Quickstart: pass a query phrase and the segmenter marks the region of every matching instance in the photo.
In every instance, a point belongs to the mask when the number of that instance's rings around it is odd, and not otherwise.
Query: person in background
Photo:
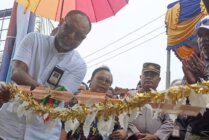
[[[129,96],[129,89],[127,88],[115,87],[114,92],[114,98],[120,99],[124,99],[125,97]]]
[[[89,89],[88,85],[84,82],[82,82],[79,87],[78,90],[73,94],[78,94],[83,90],[89,90]]]
[[[141,88],[141,82],[140,80],[137,84],[136,88],[137,90]]]
[[[90,79],[88,82],[89,84],[89,91],[93,92],[102,93],[107,93],[108,95],[108,92],[111,87],[113,81],[113,77],[109,68],[105,66],[103,66],[94,70]],[[84,137],[83,132],[82,125],[77,129],[73,135],[71,135],[71,132],[68,133],[67,138],[69,140],[98,140],[109,139],[108,137],[104,137],[100,135],[98,130],[97,127],[97,120],[96,120],[92,123],[89,135],[87,138]]]
[[[155,63],[151,63],[147,62],[149,63],[144,63],[143,66],[142,73],[140,77],[140,82],[141,84],[138,89],[139,92],[150,92],[152,90],[157,90],[158,85],[161,79],[160,74],[160,65],[159,65]]]
[[[197,35],[197,41],[200,53],[200,57],[196,52],[189,56],[189,57],[182,60],[182,67],[186,81],[190,84],[193,84],[201,81],[201,79],[208,80],[209,80],[209,16],[205,16],[201,21],[197,23],[195,30],[194,35]],[[206,111],[202,114],[199,113],[196,117],[190,117],[189,124],[187,128],[186,137],[185,135],[185,140],[208,140],[209,138],[209,109],[207,108],[206,107]]]
[[[60,25],[55,36],[49,36],[38,33],[31,33],[27,35],[16,49],[12,63],[12,74],[11,79],[17,84],[22,85],[26,85],[30,86],[34,88],[41,85],[46,85],[53,89],[62,86],[70,92],[72,93],[77,90],[84,77],[86,73],[86,66],[85,62],[78,53],[75,49],[80,45],[90,31],[91,29],[91,22],[86,14],[78,10],[72,10],[66,14],[65,18],[60,21]],[[32,124],[27,124],[24,116],[19,118],[15,112],[14,114],[12,107],[14,102],[8,102],[4,103],[0,111],[0,138],[7,140],[24,140],[22,139],[29,140],[31,139],[36,140],[58,140],[60,137],[61,126],[61,122],[57,122],[53,128],[47,129],[44,125],[43,118],[37,116],[35,122]],[[6,90],[1,89],[0,90],[1,92],[6,94]],[[60,104],[60,107],[63,107],[63,104]]]
[[[183,84],[183,83],[182,79],[176,79],[172,81],[170,85],[171,87],[174,86],[179,86]]]
[[[78,89],[79,90],[89,90],[89,89],[88,85],[84,82],[82,82]]]
[[[184,140],[185,138],[185,136],[188,124],[188,116],[186,115],[178,115],[176,119],[175,118],[174,127],[172,133],[169,139],[170,140]],[[170,87],[177,86],[179,86],[184,85],[184,81],[185,83],[184,79],[176,79],[172,81]],[[184,104],[187,104],[188,106],[188,96],[185,100]]]
[[[111,86],[108,90],[107,95],[108,98],[114,98],[115,91],[114,90]]]
[[[92,74],[91,79],[88,81],[89,85],[89,90],[93,92],[103,93],[107,93],[112,84],[113,80],[112,75],[109,68],[105,66],[101,66],[103,67],[100,67],[94,70]]]
[[[167,140],[169,137],[173,129],[173,122],[168,115],[162,114],[160,114],[157,118],[153,118],[151,110],[147,107],[143,107],[142,113],[141,111],[138,116],[133,122],[129,123],[128,128],[128,133],[127,131],[126,133],[124,129],[113,132],[112,136],[111,136],[113,140],[123,140],[127,138],[131,140],[131,139],[142,140]],[[144,63],[143,66],[142,72],[140,77],[141,81],[141,88],[139,88],[139,92],[149,92],[152,90],[156,90],[159,83],[161,79],[160,76],[160,65],[159,65],[155,63],[149,63],[151,62],[147,63]]]

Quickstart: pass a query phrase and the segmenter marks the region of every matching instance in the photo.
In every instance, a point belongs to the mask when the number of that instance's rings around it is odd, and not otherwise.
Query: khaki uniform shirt
[[[144,107],[144,109],[140,113],[138,116],[133,122],[129,123],[128,130],[128,136],[130,136],[134,134],[139,132],[144,133],[148,133],[156,135],[161,140],[167,140],[172,132],[174,126],[173,122],[169,117],[168,115],[161,115],[156,118],[153,118],[153,114],[150,108]]]

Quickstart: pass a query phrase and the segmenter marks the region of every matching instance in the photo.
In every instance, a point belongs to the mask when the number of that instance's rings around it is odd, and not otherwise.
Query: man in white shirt
[[[17,49],[12,63],[12,80],[20,85],[28,85],[33,88],[42,85],[47,85],[53,88],[60,86],[64,86],[67,90],[71,92],[75,92],[83,80],[86,73],[86,64],[77,51],[75,50],[86,37],[91,29],[91,23],[87,15],[82,12],[77,10],[73,10],[68,13],[63,20],[61,20],[58,30],[55,36],[48,36],[37,33],[30,33],[25,37],[20,45]],[[13,104],[12,102],[7,102],[9,103],[4,103],[0,111],[0,138],[7,140],[27,140],[31,139],[36,140],[58,140],[60,137],[61,126],[60,122],[56,123],[55,127],[48,129],[45,128],[43,120],[41,117],[37,117],[35,122],[32,124],[26,124],[25,117],[18,118],[16,113],[14,113],[12,108]]]

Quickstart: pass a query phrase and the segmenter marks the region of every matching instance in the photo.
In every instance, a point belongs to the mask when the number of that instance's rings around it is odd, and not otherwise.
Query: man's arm
[[[39,85],[38,82],[33,79],[28,73],[28,67],[24,62],[17,60],[13,60],[12,67],[12,72],[11,79],[16,83],[20,85],[28,85],[32,87],[33,88],[34,88]]]

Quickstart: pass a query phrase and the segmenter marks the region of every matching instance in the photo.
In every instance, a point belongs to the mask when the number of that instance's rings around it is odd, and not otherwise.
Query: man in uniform
[[[156,118],[153,117],[153,113],[151,109],[149,107],[145,106],[138,116],[133,122],[129,124],[127,133],[122,129],[115,131],[111,136],[113,140],[122,140],[125,138],[123,137],[128,137],[130,139],[134,138],[140,140],[167,140],[171,133],[173,129],[173,122],[169,117],[168,115],[160,115]],[[147,62],[149,63],[144,63],[143,66],[142,72],[140,77],[141,85],[138,91],[144,93],[149,92],[152,90],[156,90],[161,79],[160,74],[160,65],[155,63],[153,63]]]

